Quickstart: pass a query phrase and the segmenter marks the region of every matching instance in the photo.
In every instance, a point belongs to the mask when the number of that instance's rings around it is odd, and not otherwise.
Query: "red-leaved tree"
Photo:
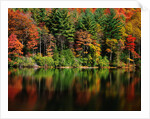
[[[131,54],[130,53],[132,53],[134,59],[135,58],[140,58],[140,56],[137,52],[136,54],[135,47],[135,42],[136,38],[134,37],[131,36],[133,35],[128,35],[127,41],[126,44],[126,48],[127,48],[129,52],[129,59]],[[130,59],[128,60],[130,61]],[[130,63],[131,62],[129,62],[129,63]]]
[[[134,37],[131,36],[133,35],[128,35],[127,42],[126,43],[126,47],[129,51],[133,52],[135,49],[135,43],[133,42],[137,39]]]
[[[13,32],[8,38],[8,55],[9,59],[7,60],[11,61],[11,57],[14,56],[12,57],[17,57],[21,55],[22,54],[23,54],[22,50],[23,46],[19,41],[17,38],[17,37]]]
[[[39,38],[38,33],[37,27],[34,23],[34,22],[28,15],[23,13],[18,10],[14,11],[13,9],[8,9],[8,34],[9,36],[13,33],[17,35],[18,40],[21,42],[25,49],[27,52],[27,50],[30,51],[37,48],[37,43],[38,43],[37,39]]]

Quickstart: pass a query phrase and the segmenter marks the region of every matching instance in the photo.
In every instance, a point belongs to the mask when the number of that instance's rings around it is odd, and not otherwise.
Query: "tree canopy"
[[[31,57],[38,64],[48,64],[54,66],[98,66],[102,67],[111,65],[116,66],[116,61],[118,67],[121,64],[125,64],[121,66],[125,66],[130,63],[129,59],[134,60],[134,64],[140,62],[141,36],[141,10],[138,8],[8,8],[8,50],[9,64],[13,65],[18,59],[17,57]]]

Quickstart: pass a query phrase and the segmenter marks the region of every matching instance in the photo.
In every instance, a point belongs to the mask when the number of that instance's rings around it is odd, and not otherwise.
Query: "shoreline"
[[[20,67],[7,67],[10,68],[21,68],[19,69],[24,68],[33,68],[37,69],[42,68],[49,69],[47,68],[56,69],[68,69],[75,68],[88,69],[133,69],[137,67],[131,66],[126,67],[128,66],[125,67],[116,67],[110,66],[104,67],[100,67],[94,66],[96,67],[81,66],[78,67],[66,66],[55,67],[49,66],[24,66]]]

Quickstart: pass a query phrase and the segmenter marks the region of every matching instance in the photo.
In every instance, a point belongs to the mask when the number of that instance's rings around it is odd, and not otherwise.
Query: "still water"
[[[30,69],[24,68],[26,69],[9,69],[8,74],[8,110],[11,111],[70,111],[129,111],[127,110],[135,111],[141,111],[141,74],[140,70],[132,71],[127,70],[123,69],[112,69],[114,70],[106,69],[81,69],[77,68],[71,69]]]

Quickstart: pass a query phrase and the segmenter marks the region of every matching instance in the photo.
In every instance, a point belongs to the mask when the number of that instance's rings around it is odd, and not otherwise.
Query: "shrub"
[[[60,54],[59,61],[59,66],[66,66],[67,65],[65,56],[61,55]]]
[[[99,67],[104,67],[109,66],[109,61],[107,57],[107,56],[102,57],[101,55],[99,58],[99,61],[97,63]]]
[[[56,51],[55,50],[53,57],[54,62],[54,66],[57,66],[55,67],[59,66],[59,53]]]
[[[19,66],[28,67],[36,65],[35,64],[34,58],[33,60],[31,57],[19,57],[17,58],[13,61],[13,65],[10,66],[16,66],[21,67]]]
[[[42,57],[42,56],[38,54],[39,55],[36,55],[33,57],[36,62],[39,66],[54,66],[54,61],[52,57],[47,57],[49,56]]]
[[[88,62],[88,58],[82,58],[81,61],[82,59],[82,64],[83,66],[87,66]]]
[[[79,61],[76,57],[75,59],[75,57],[70,49],[66,49],[68,50],[63,50],[60,52],[59,53],[56,49],[53,56],[54,61],[54,65],[57,67],[58,66],[69,66],[78,67],[80,62]]]
[[[44,61],[43,57],[39,54],[38,54],[33,57],[33,58],[38,65],[40,66],[44,66],[45,61]]]
[[[63,60],[64,64],[62,65],[67,66],[72,66],[74,62],[75,58],[75,57],[70,49],[66,50],[64,50],[60,53],[60,57],[63,57],[64,62]]]
[[[81,63],[81,61],[79,59],[75,58],[73,63],[72,66],[75,67],[79,67]]]
[[[48,66],[54,66],[54,61],[52,57],[44,57],[45,61],[45,64]]]
[[[113,64],[113,66],[118,67],[125,67],[127,65],[125,63],[120,61],[121,62],[118,62],[114,61]]]

